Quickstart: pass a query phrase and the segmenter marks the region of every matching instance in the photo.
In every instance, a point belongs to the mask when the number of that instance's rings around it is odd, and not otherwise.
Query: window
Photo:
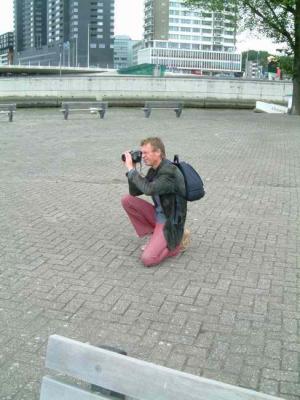
[[[190,44],[186,43],[181,43],[180,46],[181,49],[190,49]]]

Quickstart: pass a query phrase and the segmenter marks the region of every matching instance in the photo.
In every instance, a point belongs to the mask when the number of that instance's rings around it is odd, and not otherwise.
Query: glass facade
[[[116,36],[114,40],[114,68],[117,69],[126,68],[132,65],[133,61],[132,62],[133,54],[133,45],[135,42],[129,36],[121,35],[120,36]]]
[[[14,12],[18,55],[20,63],[46,64],[72,66],[84,66],[113,67],[114,14],[114,0],[15,0]]]
[[[13,64],[13,58],[14,38],[14,33],[12,32],[7,32],[7,33],[0,35],[0,65],[4,65]]]

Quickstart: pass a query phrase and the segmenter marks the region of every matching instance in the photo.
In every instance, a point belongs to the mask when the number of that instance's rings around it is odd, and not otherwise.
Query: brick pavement
[[[45,374],[44,361],[46,344],[49,334],[56,333],[94,344],[106,344],[121,347],[133,356],[192,373],[283,397],[289,400],[300,400],[299,255],[300,117],[258,114],[248,111],[185,109],[179,120],[171,112],[157,111],[147,120],[139,109],[110,109],[104,121],[89,115],[73,115],[65,122],[57,109],[44,110],[18,110],[14,123],[9,123],[3,118],[0,128],[0,400],[37,400],[41,377]],[[145,269],[139,260],[141,242],[135,235],[119,203],[121,195],[128,190],[119,156],[123,150],[137,148],[140,139],[150,135],[159,135],[164,139],[169,156],[177,153],[197,167],[205,179],[207,195],[202,201],[189,205],[188,225],[192,232],[192,245],[186,253],[157,267]]]

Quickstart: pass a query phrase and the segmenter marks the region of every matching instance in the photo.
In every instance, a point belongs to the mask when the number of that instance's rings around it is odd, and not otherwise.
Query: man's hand
[[[135,165],[132,160],[132,157],[129,151],[125,151],[123,154],[125,155],[125,159],[124,163],[126,166],[128,170],[129,171],[135,167]]]

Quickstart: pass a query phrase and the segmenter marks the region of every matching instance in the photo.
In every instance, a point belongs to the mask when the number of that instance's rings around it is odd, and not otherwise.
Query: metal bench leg
[[[183,109],[177,109],[179,110],[174,110],[176,114],[176,117],[179,118],[181,116],[182,110]]]
[[[147,117],[148,119],[151,113],[151,109],[145,109],[144,111],[146,119]]]
[[[100,110],[99,112],[99,116],[102,120],[103,119],[105,114],[105,110]]]

